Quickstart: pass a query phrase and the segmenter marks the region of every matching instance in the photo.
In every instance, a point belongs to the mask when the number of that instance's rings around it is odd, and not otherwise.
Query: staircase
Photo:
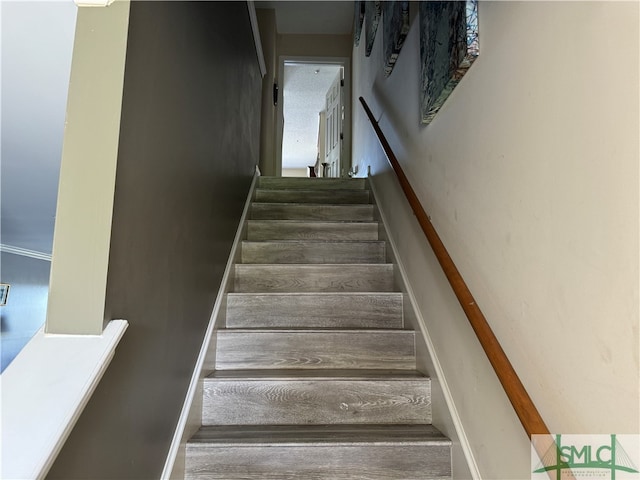
[[[394,287],[394,266],[386,261],[386,244],[379,239],[372,201],[364,179],[281,178],[260,177],[252,205],[240,262],[235,268],[234,291],[227,296],[226,328],[218,330],[208,376],[203,387],[202,427],[188,442],[185,473],[188,480],[205,479],[451,479],[451,442],[431,425],[430,379],[416,370],[414,331],[403,329],[403,297]]]

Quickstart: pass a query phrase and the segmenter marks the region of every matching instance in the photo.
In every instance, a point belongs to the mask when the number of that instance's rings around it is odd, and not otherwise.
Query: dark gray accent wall
[[[152,479],[160,476],[213,306],[258,157],[259,147],[261,82],[246,2],[138,2],[131,3],[131,8],[107,292],[105,319],[123,318],[131,322],[112,363],[49,473],[49,478],[80,479]]]
[[[0,282],[10,284],[10,291],[6,306],[0,306],[0,373],[8,366],[31,338],[44,323],[46,317],[49,277],[51,263],[47,260],[37,259],[5,252],[2,252],[0,262]]]

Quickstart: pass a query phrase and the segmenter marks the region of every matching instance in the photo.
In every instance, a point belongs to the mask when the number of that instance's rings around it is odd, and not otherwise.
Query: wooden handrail
[[[371,111],[363,97],[358,97],[376,133],[378,139],[394,171],[418,221],[442,268],[479,341],[483,348],[528,436],[550,434],[548,429],[483,314],[441,240],[426,213]]]

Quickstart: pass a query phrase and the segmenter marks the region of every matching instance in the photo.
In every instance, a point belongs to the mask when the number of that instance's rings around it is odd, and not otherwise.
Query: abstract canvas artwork
[[[371,54],[371,53],[375,39],[379,21],[381,14],[381,1],[377,0],[369,0],[365,2],[365,15],[366,37],[365,54],[368,58]]]
[[[469,69],[479,54],[478,29],[478,0],[469,0],[465,1],[423,1],[419,3],[420,31],[421,83],[421,107],[422,123],[427,125],[431,122],[453,90]]]
[[[385,1],[382,6],[383,22],[383,39],[384,61],[385,61],[384,70],[385,76],[389,76],[393,69],[410,28],[409,21],[409,1]]]
[[[354,29],[353,27],[354,35],[354,44],[356,47],[359,45],[365,14],[365,2],[358,0],[354,2]]]

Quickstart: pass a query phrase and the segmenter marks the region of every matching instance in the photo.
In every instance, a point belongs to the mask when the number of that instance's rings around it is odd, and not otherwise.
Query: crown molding
[[[14,246],[4,244],[0,244],[0,251],[3,252],[12,254],[19,255],[41,260],[51,261],[52,255],[46,253]]]

